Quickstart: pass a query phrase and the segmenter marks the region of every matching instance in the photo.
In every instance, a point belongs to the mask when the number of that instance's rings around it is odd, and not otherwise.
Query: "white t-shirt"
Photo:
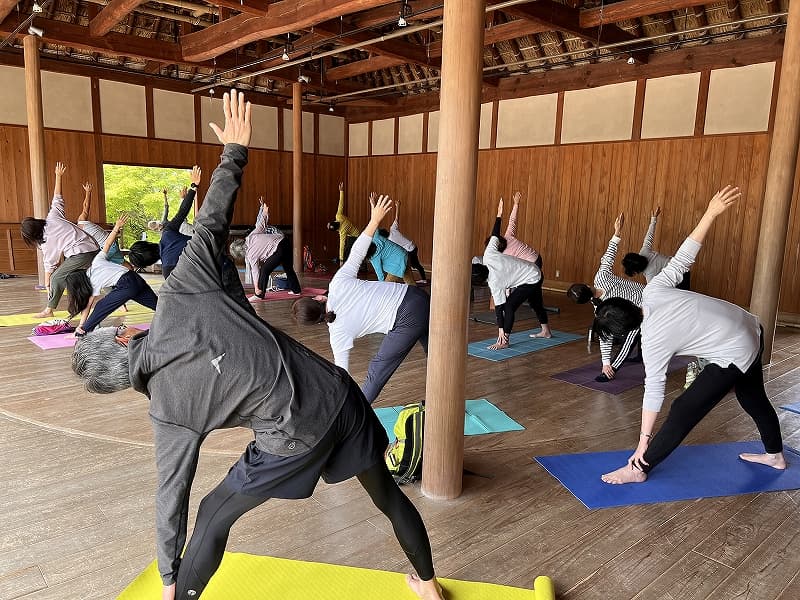
[[[129,271],[126,267],[112,262],[108,260],[108,255],[101,250],[95,257],[92,262],[91,266],[87,271],[93,290],[93,296],[99,296],[103,288],[111,287],[116,285],[121,276]]]
[[[348,259],[331,280],[326,310],[336,313],[335,321],[328,324],[331,347],[336,365],[349,371],[349,354],[355,339],[374,333],[388,333],[394,326],[398,309],[404,298],[408,288],[406,284],[376,281],[357,280],[358,269],[363,261],[372,239],[362,233],[353,245]]]
[[[485,250],[483,257],[483,264],[489,268],[489,274],[487,280],[495,305],[500,305],[505,303],[507,299],[507,289],[516,287],[526,284],[535,284],[540,282],[542,278],[541,271],[538,266],[531,262],[499,252],[499,240],[496,236],[492,236]]]
[[[408,252],[412,252],[416,247],[413,241],[404,236],[400,231],[396,219],[392,224],[389,231],[389,240],[400,246]]]
[[[702,245],[688,237],[667,265],[644,289],[642,307],[644,317],[641,327],[643,360],[646,374],[643,408],[658,412],[663,404],[667,368],[673,355],[698,356],[723,368],[734,365],[744,373],[752,364],[760,350],[760,325],[757,317],[734,304],[697,293],[675,288],[692,265]]]

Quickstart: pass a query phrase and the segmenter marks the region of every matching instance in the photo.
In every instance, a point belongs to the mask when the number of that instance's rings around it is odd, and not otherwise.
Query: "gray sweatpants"
[[[91,265],[93,258],[97,255],[98,251],[94,251],[74,255],[66,258],[59,267],[51,274],[50,281],[50,287],[47,306],[51,309],[55,310],[64,292],[66,279],[69,274],[75,271],[88,269]]]
[[[398,309],[394,325],[385,337],[377,353],[370,362],[366,379],[362,387],[362,392],[370,404],[375,400],[386,383],[416,343],[419,342],[426,354],[428,349],[428,336],[430,301],[428,294],[415,286],[409,286],[405,296]]]

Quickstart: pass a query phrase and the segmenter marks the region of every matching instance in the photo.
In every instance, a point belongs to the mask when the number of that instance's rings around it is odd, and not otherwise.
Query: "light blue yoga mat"
[[[486,399],[466,400],[466,410],[464,422],[464,429],[465,435],[476,435],[509,431],[515,431],[524,430],[524,427],[515,421]],[[374,409],[392,442],[395,438],[393,430],[397,417],[404,406],[394,406]]]
[[[799,414],[800,414],[800,402],[796,402],[796,403],[789,404],[781,406],[779,407],[782,409]]]
[[[531,338],[529,334],[539,332],[538,328],[510,334],[510,347],[502,350],[490,350],[486,348],[496,342],[496,338],[477,342],[473,342],[468,345],[468,354],[475,357],[497,362],[520,356],[584,338],[584,336],[553,330],[551,338]]]
[[[680,446],[665,460],[655,468],[644,483],[615,485],[603,483],[601,475],[625,465],[634,450],[623,450],[604,452],[534,457],[543,467],[589,509],[593,509],[775,491],[800,489],[800,453],[787,446],[783,448],[789,468],[781,471],[767,466],[745,462],[737,457],[741,452],[764,453],[762,442],[749,441],[704,445]]]

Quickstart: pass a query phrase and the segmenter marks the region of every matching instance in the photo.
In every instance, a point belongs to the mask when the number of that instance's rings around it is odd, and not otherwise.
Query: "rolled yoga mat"
[[[614,379],[606,382],[598,382],[594,380],[601,372],[602,364],[596,361],[580,367],[552,375],[551,378],[594,390],[616,395],[620,394],[635,387],[643,385],[645,374],[644,367],[641,362],[632,362],[628,360],[616,374]],[[684,369],[693,358],[677,356],[672,358],[667,373],[671,373],[677,370]]]
[[[406,585],[405,574],[368,569],[226,552],[219,569],[202,594],[202,600],[412,600],[418,598]],[[448,599],[457,600],[555,600],[552,581],[547,576],[536,577],[534,590],[529,590],[493,584],[446,579],[438,579]],[[117,600],[151,600],[161,597],[162,583],[154,562],[119,595]]]
[[[665,460],[654,468],[645,482],[617,485],[604,483],[599,477],[624,465],[635,450],[628,450],[533,457],[543,467],[589,509],[593,509],[775,491],[800,489],[800,453],[786,445],[784,451],[789,468],[782,471],[766,466],[743,461],[737,456],[741,453],[764,453],[762,442],[749,441],[704,445],[680,446]]]

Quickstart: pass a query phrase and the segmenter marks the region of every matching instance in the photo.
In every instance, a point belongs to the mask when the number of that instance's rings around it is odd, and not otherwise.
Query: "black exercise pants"
[[[418,271],[419,275],[422,280],[427,280],[426,272],[423,266],[419,260],[417,247],[415,245],[414,249],[408,252],[408,262],[409,266]]]
[[[514,324],[516,311],[521,305],[527,301],[536,314],[541,325],[548,325],[548,315],[543,304],[542,287],[542,282],[535,284],[526,284],[516,287],[508,297],[505,303],[495,307],[496,317],[498,327],[502,328],[505,334],[510,335]]]
[[[278,265],[282,266],[287,276],[287,280],[290,290],[298,295],[301,291],[301,287],[296,273],[293,267],[292,246],[289,238],[283,238],[279,243],[274,253],[264,260],[261,264],[259,270],[259,275],[258,288],[261,292],[261,296],[265,295],[268,285],[269,277]]]

